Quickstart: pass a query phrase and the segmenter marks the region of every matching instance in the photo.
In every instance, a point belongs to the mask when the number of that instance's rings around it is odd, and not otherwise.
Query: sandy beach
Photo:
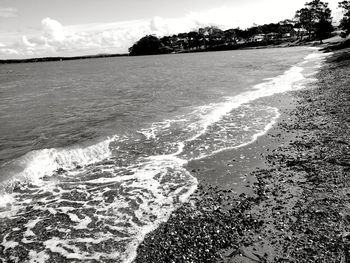
[[[350,175],[350,101],[349,79],[350,49],[335,52],[326,62],[316,77],[317,81],[302,90],[262,99],[256,102],[279,108],[281,115],[277,122],[267,134],[258,138],[255,142],[244,147],[225,151],[208,158],[190,162],[187,168],[199,180],[199,186],[195,194],[164,223],[155,231],[148,235],[138,249],[138,255],[134,262],[350,262],[350,192],[348,176]]]

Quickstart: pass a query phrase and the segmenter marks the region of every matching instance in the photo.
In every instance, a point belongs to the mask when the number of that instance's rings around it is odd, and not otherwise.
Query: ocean
[[[153,56],[107,58],[54,62],[0,65],[0,248],[0,259],[21,262],[25,259],[29,262],[73,261],[108,262],[131,262],[135,256],[137,247],[147,234],[169,218],[170,214],[185,201],[196,189],[197,181],[185,167],[189,161],[213,155],[221,151],[244,146],[252,142],[265,133],[275,122],[279,116],[278,108],[254,104],[255,99],[302,88],[314,82],[315,74],[326,56],[314,48],[293,47]]]

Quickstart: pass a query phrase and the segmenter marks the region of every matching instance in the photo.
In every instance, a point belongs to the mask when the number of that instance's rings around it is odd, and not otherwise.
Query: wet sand
[[[317,75],[317,81],[302,90],[262,99],[256,102],[279,108],[281,115],[274,127],[253,143],[244,147],[225,151],[208,158],[189,163],[187,169],[198,178],[199,186],[195,194],[164,223],[155,231],[147,235],[144,241],[139,247],[136,262],[350,262],[350,75],[350,49],[334,52]]]

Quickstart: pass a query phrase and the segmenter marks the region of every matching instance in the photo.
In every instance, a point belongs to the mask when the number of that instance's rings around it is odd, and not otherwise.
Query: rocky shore
[[[265,135],[252,144],[242,148],[223,152],[205,160],[191,162],[187,168],[199,179],[199,187],[191,199],[175,212],[168,221],[147,236],[139,248],[135,262],[323,262],[350,262],[350,75],[350,49],[334,52],[316,76],[318,80],[305,89],[273,98],[274,103],[281,111],[281,116],[277,124]],[[260,103],[271,103],[271,98],[260,101]]]

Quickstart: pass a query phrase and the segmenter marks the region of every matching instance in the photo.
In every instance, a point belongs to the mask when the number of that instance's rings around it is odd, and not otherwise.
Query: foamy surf
[[[39,183],[42,177],[47,176],[51,176],[57,169],[70,170],[78,166],[83,166],[103,160],[111,156],[111,152],[109,148],[110,141],[116,140],[116,137],[112,138],[109,138],[97,144],[86,147],[74,147],[65,149],[61,148],[55,148],[38,150],[30,152],[23,156],[11,162],[6,164],[6,171],[13,170],[15,174],[11,175],[11,180],[25,180],[36,183]],[[0,172],[4,173],[5,168],[1,168]]]
[[[136,249],[147,233],[157,228],[160,223],[166,221],[171,213],[184,202],[196,189],[197,181],[184,167],[188,161],[209,156],[221,151],[249,144],[268,131],[277,120],[279,114],[276,108],[252,104],[255,99],[302,88],[310,81],[307,74],[315,73],[326,55],[316,53],[306,57],[304,61],[292,67],[281,75],[274,78],[267,79],[250,90],[235,96],[223,98],[222,102],[195,108],[192,112],[174,119],[161,121],[139,131],[140,136],[128,135],[112,138],[91,146],[66,149],[45,149],[29,153],[13,163],[19,170],[15,176],[18,180],[13,189],[13,193],[5,193],[3,200],[3,207],[0,211],[0,226],[4,231],[0,241],[4,249],[0,254],[0,260],[9,258],[18,263],[21,252],[31,262],[48,262],[54,258],[58,261],[66,259],[92,261],[132,262],[136,254]]]
[[[9,222],[27,211],[28,207],[22,204],[29,199],[31,213],[18,228],[17,238],[21,237],[20,241],[6,247],[5,252],[11,248],[18,248],[19,244],[31,244],[43,241],[46,252],[58,253],[65,258],[80,260],[99,260],[103,261],[113,259],[117,262],[127,262],[135,255],[137,245],[147,233],[153,230],[162,222],[167,220],[171,212],[184,202],[195,189],[197,181],[182,166],[182,162],[172,155],[149,158],[141,158],[131,166],[121,167],[111,161],[107,163],[87,167],[80,170],[80,174],[74,173],[73,178],[70,171],[55,176],[53,185],[50,177],[43,180],[45,187],[36,185],[19,185],[15,192],[16,203],[12,204],[14,209],[19,206],[17,215],[3,212],[2,216],[6,215]],[[8,236],[4,236],[3,243],[10,245]],[[51,231],[55,231],[55,236],[50,235]],[[48,258],[48,254],[42,254],[43,257]],[[39,251],[30,251],[33,255]],[[47,240],[46,236],[53,236]]]

